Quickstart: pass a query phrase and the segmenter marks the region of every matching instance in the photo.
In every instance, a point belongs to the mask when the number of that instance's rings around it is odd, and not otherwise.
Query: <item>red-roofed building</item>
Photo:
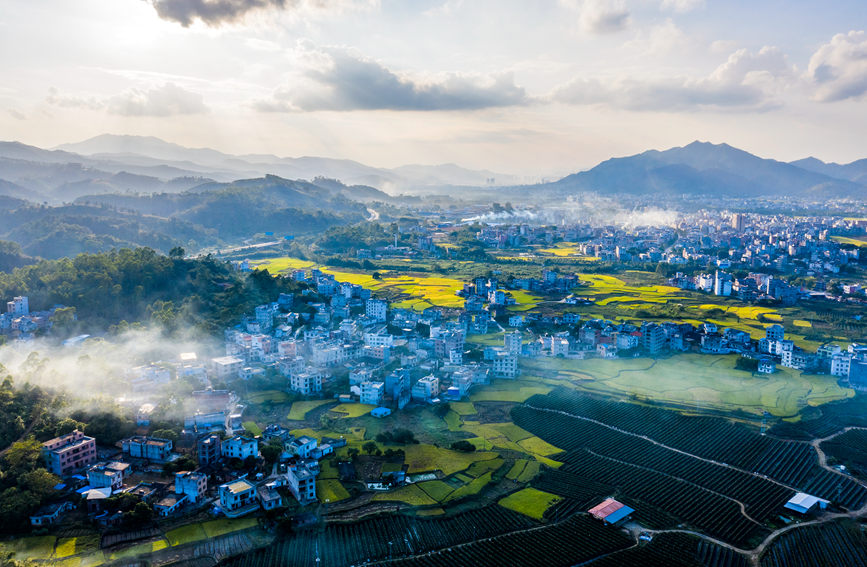
[[[595,507],[589,510],[589,514],[609,525],[613,525],[628,519],[629,515],[635,511],[631,508],[611,498],[608,498]]]

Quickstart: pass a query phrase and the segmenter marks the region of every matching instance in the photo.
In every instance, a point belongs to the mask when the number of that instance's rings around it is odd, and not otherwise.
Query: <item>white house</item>
[[[207,487],[207,477],[204,473],[194,472],[182,471],[175,474],[175,492],[186,496],[188,501],[194,504],[206,495]]]
[[[361,404],[380,405],[383,399],[384,393],[384,382],[378,382],[366,381],[361,383],[360,388],[361,392],[360,397]]]
[[[257,489],[253,484],[244,479],[239,479],[219,486],[219,493],[221,509],[226,516],[232,518],[239,517],[258,509],[257,498]]]
[[[249,457],[259,457],[258,442],[256,439],[240,436],[236,436],[221,443],[221,453],[224,458],[236,458],[243,461]]]

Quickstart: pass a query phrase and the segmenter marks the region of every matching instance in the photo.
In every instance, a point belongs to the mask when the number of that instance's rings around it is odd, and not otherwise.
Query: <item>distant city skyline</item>
[[[811,156],[843,163],[867,157],[863,139],[867,116],[867,2],[812,2],[679,0],[554,0],[534,2],[449,0],[402,2],[383,0],[101,0],[0,0],[0,75],[0,138],[49,147],[106,133],[154,136],[189,147],[208,147],[227,152],[347,158],[382,167],[450,162],[507,173],[552,177],[587,168],[607,158],[684,145],[696,139],[732,145],[764,157],[788,161]]]

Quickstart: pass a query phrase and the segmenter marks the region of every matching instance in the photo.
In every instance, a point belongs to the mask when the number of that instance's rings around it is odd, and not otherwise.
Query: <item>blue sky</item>
[[[207,146],[230,152],[343,157],[381,166],[450,162],[536,177],[557,175],[588,167],[607,157],[683,145],[695,139],[729,143],[763,156],[789,160],[811,155],[842,163],[867,156],[862,138],[867,126],[867,2],[816,2],[680,0],[403,1],[351,0],[0,0],[0,128],[6,138],[48,147],[104,133],[152,135],[189,146]]]

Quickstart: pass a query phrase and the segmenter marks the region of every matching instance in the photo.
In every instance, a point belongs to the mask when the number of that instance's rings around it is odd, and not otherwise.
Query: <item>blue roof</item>
[[[635,510],[627,506],[624,506],[609,515],[604,520],[609,523],[614,524],[618,522],[634,512]]]

